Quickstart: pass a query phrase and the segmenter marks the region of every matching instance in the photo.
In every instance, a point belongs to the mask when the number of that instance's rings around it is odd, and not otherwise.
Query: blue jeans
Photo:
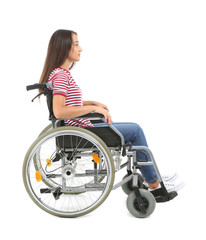
[[[132,144],[132,146],[148,146],[147,143],[144,133],[142,129],[138,124],[129,122],[115,122],[111,124],[123,135],[125,142],[126,143],[131,142]],[[153,166],[142,166],[140,170],[143,176],[149,184],[157,180],[158,178],[155,171]],[[94,126],[105,126],[105,124],[103,123],[97,123],[99,124],[94,124]],[[145,159],[145,157],[142,153],[142,157],[139,153],[138,155],[141,159]],[[148,155],[148,160],[151,161]]]

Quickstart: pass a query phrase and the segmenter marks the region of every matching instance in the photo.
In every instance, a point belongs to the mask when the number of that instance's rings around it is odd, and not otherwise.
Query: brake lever
[[[45,94],[45,92],[42,92],[40,93],[31,100],[32,102],[38,97],[43,94]]]

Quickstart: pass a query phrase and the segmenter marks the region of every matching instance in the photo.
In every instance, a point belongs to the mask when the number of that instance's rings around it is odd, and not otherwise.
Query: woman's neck
[[[71,62],[67,59],[60,67],[65,69],[68,70],[69,70],[69,68],[71,64]]]

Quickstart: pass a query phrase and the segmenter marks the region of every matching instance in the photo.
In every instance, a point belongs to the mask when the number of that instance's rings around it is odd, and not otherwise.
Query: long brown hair
[[[61,66],[65,61],[67,59],[72,46],[72,34],[77,34],[76,32],[68,30],[60,30],[62,29],[55,31],[51,37],[48,47],[47,54],[42,72],[39,83],[43,83],[47,82],[48,79],[51,72],[56,68]],[[70,69],[74,66],[73,62],[70,68]]]

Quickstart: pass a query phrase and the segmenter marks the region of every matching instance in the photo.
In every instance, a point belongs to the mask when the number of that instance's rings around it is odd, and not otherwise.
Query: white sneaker
[[[171,192],[176,191],[176,192],[183,188],[185,185],[185,183],[183,182],[177,182],[179,183],[175,182],[164,182],[165,188],[167,189],[168,193]]]
[[[178,175],[177,173],[172,173],[174,174],[162,174],[161,176],[162,180],[164,183],[169,182],[171,182],[177,179]],[[147,182],[144,182],[144,185],[148,188],[149,187]]]
[[[163,182],[172,182],[177,179],[178,175],[177,173],[172,173],[174,174],[162,174],[161,177]]]

